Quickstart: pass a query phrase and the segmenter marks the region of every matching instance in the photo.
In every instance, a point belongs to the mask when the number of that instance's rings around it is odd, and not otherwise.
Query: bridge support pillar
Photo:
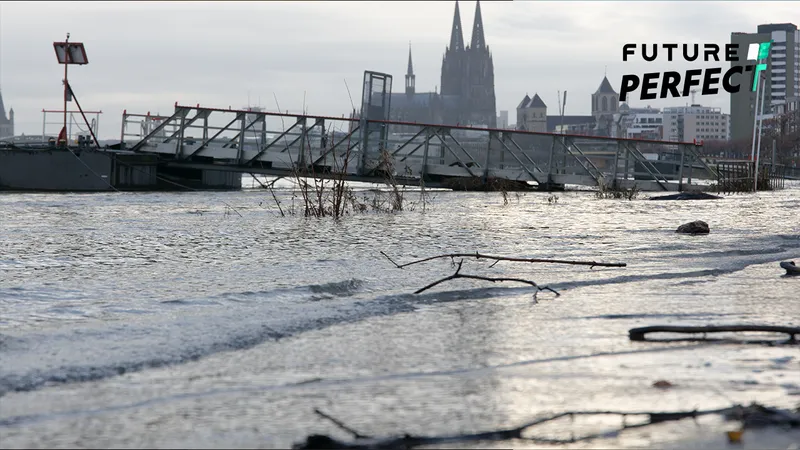
[[[486,154],[485,160],[485,164],[483,172],[483,182],[484,184],[488,183],[489,166],[490,160],[490,155],[492,143],[493,138],[498,139],[496,132],[489,131],[489,136]]]
[[[554,135],[552,138],[551,146],[548,159],[547,168],[547,178],[546,183],[549,185],[552,181],[552,169],[554,157],[556,138]]]
[[[680,145],[680,161],[678,178],[679,184],[679,188],[678,186],[679,191],[683,191],[683,177],[685,158],[685,145]]]
[[[267,129],[266,116],[263,116],[262,119],[261,123],[260,138],[259,149],[260,149],[264,148],[267,144]]]
[[[244,145],[245,141],[245,133],[247,126],[247,114],[241,114],[241,122],[237,145],[237,159],[236,157],[237,164],[242,164],[243,150]]]
[[[432,138],[431,134],[431,130],[428,126],[425,129],[425,138],[423,152],[423,159],[422,166],[420,174],[420,179],[423,184],[426,180],[428,161],[429,149],[430,139]]]
[[[694,156],[694,152],[690,152],[689,155],[689,161],[687,179],[687,183],[690,187],[692,183],[692,176],[694,161],[695,161]]]
[[[297,161],[298,167],[304,168],[305,166],[306,157],[305,153],[306,145],[307,124],[307,120],[304,116],[301,120],[301,130],[299,151],[298,162]]]
[[[613,163],[612,172],[612,187],[616,189],[618,184],[617,180],[617,176],[619,161],[620,151],[622,147],[620,143],[617,143],[616,150]]]
[[[185,121],[188,111],[183,111],[182,109],[180,119],[180,124],[178,140],[176,144],[176,150],[175,154],[178,159],[182,158],[184,138],[185,134]]]
[[[624,164],[623,179],[627,181],[629,172],[630,151],[627,145],[624,145],[624,151],[623,156],[624,160]]]

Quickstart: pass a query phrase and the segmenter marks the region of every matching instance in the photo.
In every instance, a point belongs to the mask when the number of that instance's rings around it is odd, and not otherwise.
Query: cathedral
[[[495,128],[497,119],[492,56],[486,43],[479,0],[477,3],[470,44],[466,46],[462,31],[459,5],[456,1],[449,46],[447,46],[442,60],[441,79],[441,92],[416,93],[411,51],[409,47],[407,72],[405,76],[405,92],[391,94],[390,120],[432,124],[460,125]],[[408,130],[398,127],[397,131],[412,131],[410,126]]]
[[[10,108],[8,119],[6,116],[4,104],[3,103],[2,94],[0,91],[0,139],[14,136],[14,110]]]

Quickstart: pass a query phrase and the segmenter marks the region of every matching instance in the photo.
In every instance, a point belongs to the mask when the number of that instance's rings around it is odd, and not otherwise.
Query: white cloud
[[[59,109],[63,68],[56,63],[51,44],[71,32],[73,41],[85,42],[90,65],[71,68],[70,79],[84,109],[103,109],[101,135],[112,137],[119,131],[122,111],[170,113],[174,102],[238,108],[249,101],[276,110],[273,92],[284,110],[300,111],[304,98],[311,114],[340,116],[351,108],[345,79],[357,104],[363,69],[383,71],[394,74],[396,90],[402,89],[409,40],[412,44],[418,91],[432,90],[440,84],[441,59],[449,38],[453,9],[452,2],[225,2],[16,2],[0,4],[0,81],[6,106],[15,108],[18,132],[41,133],[41,108]],[[707,63],[621,62],[623,43],[710,42],[726,44],[732,31],[755,31],[757,24],[787,21],[796,6],[789,2],[485,2],[481,5],[488,44],[494,57],[497,109],[510,111],[512,121],[520,97],[537,92],[556,114],[557,91],[570,91],[566,114],[588,114],[590,94],[598,88],[607,65],[608,77],[617,90],[623,74],[706,67]],[[475,2],[460,2],[464,39],[470,40]],[[699,97],[696,101],[728,111],[728,95]],[[684,104],[689,98],[648,102],[657,107]],[[632,105],[648,104],[634,99]]]

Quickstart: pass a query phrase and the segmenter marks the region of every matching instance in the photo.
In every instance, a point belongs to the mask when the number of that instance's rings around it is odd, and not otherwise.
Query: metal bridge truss
[[[697,144],[523,131],[414,123],[358,118],[314,116],[299,114],[183,106],[176,103],[174,114],[168,117],[123,113],[121,139],[131,151],[158,155],[166,166],[223,170],[283,176],[301,173],[324,177],[343,172],[353,181],[381,181],[390,167],[398,183],[417,185],[422,179],[428,187],[447,186],[447,180],[463,178],[516,180],[523,182],[533,182],[546,189],[567,184],[627,188],[634,186],[643,191],[674,191],[686,189],[692,182],[693,169],[697,178],[717,179],[717,174],[697,152]]]

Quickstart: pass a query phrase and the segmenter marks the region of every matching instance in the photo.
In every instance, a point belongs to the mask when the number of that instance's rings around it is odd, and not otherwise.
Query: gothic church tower
[[[411,49],[409,44],[409,48],[408,63],[407,72],[405,76],[405,92],[409,97],[413,97],[415,93],[415,76],[413,72],[413,67]]]
[[[613,122],[613,115],[617,113],[619,102],[618,100],[619,96],[612,86],[605,75],[598,89],[592,96],[592,114],[596,121],[596,132],[601,136],[610,136]]]
[[[461,24],[460,11],[458,1],[456,1],[454,17],[451,31],[450,44],[446,49],[442,64],[441,79],[441,95],[455,95],[459,96],[463,94],[463,76],[466,66],[466,54]]]
[[[2,94],[0,91],[0,138],[9,137],[14,136],[14,112],[13,108],[10,109],[8,118],[6,118],[5,108],[3,103]]]
[[[467,57],[467,97],[469,114],[468,121],[474,124],[486,125],[492,128],[496,128],[496,103],[494,86],[493,59],[485,40],[480,4],[478,0],[476,7],[470,46],[466,49]]]
[[[471,125],[483,125],[495,128],[497,123],[494,83],[493,60],[485,39],[480,3],[477,2],[470,45],[465,47],[461,23],[459,3],[456,1],[450,41],[443,58],[441,78],[441,92],[448,110],[445,116],[446,121],[452,124]]]

